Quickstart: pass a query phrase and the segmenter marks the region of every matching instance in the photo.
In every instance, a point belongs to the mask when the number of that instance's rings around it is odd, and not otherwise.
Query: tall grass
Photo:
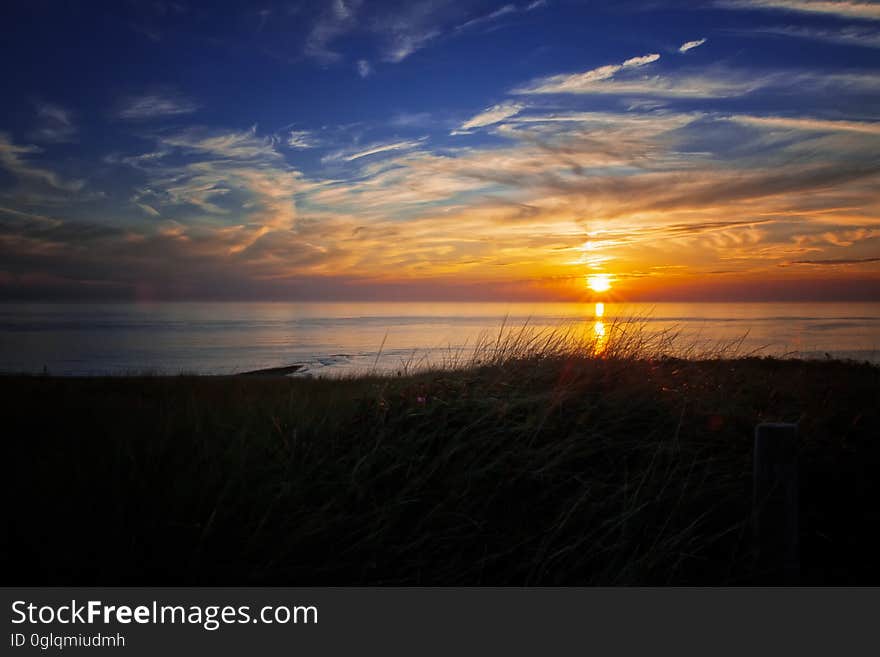
[[[618,330],[611,322],[601,346],[573,329],[500,331],[463,350],[452,351],[445,367],[392,376],[325,379],[208,377],[158,377],[115,379],[0,378],[0,392],[7,403],[6,440],[15,499],[2,549],[7,583],[144,584],[724,584],[763,581],[749,553],[748,522],[751,506],[751,437],[755,423],[764,419],[799,421],[802,435],[804,582],[880,582],[876,551],[880,544],[870,521],[880,484],[868,466],[880,466],[880,369],[865,365],[730,357],[742,346],[733,342],[682,360],[675,332],[647,333],[630,321]]]
[[[649,315],[635,315],[602,322],[602,335],[596,333],[592,322],[572,321],[553,326],[532,327],[528,320],[520,326],[509,326],[505,318],[497,332],[484,331],[476,336],[473,343],[447,348],[436,353],[415,351],[390,372],[376,369],[388,335],[383,340],[372,368],[365,372],[350,372],[345,376],[384,375],[392,374],[411,375],[426,371],[460,371],[483,367],[511,366],[518,362],[526,362],[532,365],[548,362],[601,359],[607,361],[649,361],[664,358],[677,358],[689,360],[709,360],[757,357],[765,347],[743,349],[749,332],[730,339],[697,341],[691,336],[685,336],[679,328],[651,329]]]

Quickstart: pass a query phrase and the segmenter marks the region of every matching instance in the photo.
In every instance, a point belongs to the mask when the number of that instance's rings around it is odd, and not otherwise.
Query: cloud
[[[454,30],[464,30],[472,28],[482,24],[488,23],[507,15],[516,13],[520,11],[518,7],[512,4],[507,4],[487,14],[469,20],[457,26]]]
[[[60,106],[48,103],[36,103],[37,116],[51,121],[57,124],[69,127],[72,123],[70,112]]]
[[[78,129],[74,122],[70,111],[58,105],[44,102],[37,102],[35,106],[39,127],[30,134],[34,140],[49,143],[62,143],[75,141]]]
[[[447,0],[415,0],[398,6],[375,18],[369,25],[370,31],[382,41],[382,60],[393,63],[400,63],[414,53],[449,33],[450,17],[459,15],[462,9]]]
[[[0,166],[8,171],[21,180],[36,182],[44,184],[54,189],[66,192],[79,192],[85,185],[84,180],[66,180],[51,170],[28,163],[24,157],[44,152],[41,148],[29,145],[25,146],[17,145],[11,141],[7,134],[0,132]]]
[[[708,39],[704,38],[700,39],[686,42],[681,45],[678,49],[680,53],[685,53],[706,43]]]
[[[178,116],[190,114],[198,110],[198,105],[191,100],[179,95],[159,94],[148,94],[144,95],[129,97],[122,102],[116,113],[116,117],[127,120],[145,120]]]
[[[846,265],[863,264],[880,262],[880,257],[869,257],[867,258],[859,258],[849,259],[845,258],[839,259],[798,260],[793,261],[784,264],[799,265],[826,266],[839,266]]]
[[[393,63],[399,63],[418,50],[424,47],[432,40],[440,36],[441,30],[426,30],[422,31],[409,32],[399,31],[392,35],[390,47],[386,50],[385,61]]]
[[[327,156],[325,160],[329,161],[336,160],[340,160],[349,162],[377,154],[384,153],[391,151],[397,151],[414,149],[422,145],[426,138],[425,137],[415,140],[409,140],[386,143],[374,144],[366,148],[353,152],[341,152]]]
[[[142,203],[137,203],[136,201],[136,205],[147,214],[151,216],[160,216],[160,213],[156,209],[149,205]]]
[[[537,0],[527,4],[519,5],[512,3],[505,4],[486,14],[480,15],[461,22],[461,14],[468,3],[458,3],[441,0],[423,0],[405,4],[406,9],[397,11],[377,20],[373,25],[373,30],[386,40],[384,60],[397,64],[431,43],[481,26],[490,24],[504,17],[533,11],[546,5],[545,0]]]
[[[508,4],[502,6],[487,14],[470,19],[460,24],[453,29],[456,31],[462,31],[493,22],[505,16],[529,12],[543,7],[547,5],[547,0],[535,0],[532,2],[524,5]]]
[[[338,52],[330,48],[330,44],[334,41],[357,27],[356,16],[361,4],[361,0],[331,0],[311,29],[305,40],[304,51],[305,55],[326,64],[340,60],[343,56]]]
[[[244,131],[214,131],[198,128],[190,128],[179,132],[162,135],[159,139],[163,145],[195,151],[200,151],[214,155],[233,159],[280,158],[279,154],[274,147],[274,140],[270,137],[259,137],[256,132],[256,126]]]
[[[509,102],[494,105],[461,124],[458,130],[455,131],[451,134],[465,134],[470,130],[476,128],[495,124],[518,114],[524,107],[522,103]]]
[[[309,184],[298,171],[286,164],[274,147],[276,141],[270,137],[260,137],[254,128],[246,131],[207,131],[203,129],[191,129],[158,137],[161,148],[158,155],[137,163],[149,181],[136,190],[130,201],[142,211],[152,216],[173,216],[177,222],[174,226],[175,239],[192,241],[220,256],[244,253],[275,232],[292,230],[297,215],[295,195],[309,188]],[[181,152],[187,157],[181,160]]]
[[[635,57],[625,60],[622,65],[622,68],[631,68],[643,66],[654,62],[660,59],[660,55],[655,53],[656,54],[650,54],[643,56]]]
[[[647,65],[660,59],[660,55],[655,53],[628,59],[621,64],[604,65],[581,73],[555,75],[537,79],[527,86],[514,91],[513,93],[526,94],[571,93],[590,93],[596,89],[596,83],[611,79],[618,73],[626,69],[633,69]]]
[[[622,66],[612,65],[598,68],[581,74],[552,76],[534,81],[528,85],[511,91],[515,94],[570,94],[593,95],[625,95],[637,97],[676,98],[725,98],[742,96],[760,90],[770,90],[800,95],[822,93],[875,93],[880,91],[880,76],[873,73],[855,72],[830,72],[799,70],[774,70],[758,73],[744,69],[734,69],[719,65],[697,69],[681,69],[668,73],[649,76],[640,74],[637,69],[629,69]]]
[[[381,61],[399,63],[430,44],[479,26],[490,24],[506,16],[530,12],[546,5],[543,0],[521,5],[510,3],[501,6],[487,14],[475,16],[463,21],[468,12],[466,3],[456,3],[449,0],[416,0],[404,3],[396,3],[385,8],[372,8],[368,15],[359,15],[362,0],[334,0],[321,13],[310,29],[305,41],[304,54],[324,64],[336,63],[344,59],[343,53],[332,46],[337,40],[349,35],[368,36],[378,41]],[[359,71],[364,69],[359,63]]]
[[[717,0],[716,6],[733,9],[774,10],[805,13],[814,13],[832,15],[842,18],[880,20],[880,4],[875,2],[848,0]]]
[[[433,0],[417,1],[386,9],[371,9],[369,15],[361,16],[360,9],[363,4],[362,0],[332,0],[326,4],[309,30],[304,43],[303,54],[325,65],[340,62],[345,58],[340,50],[333,47],[335,42],[349,35],[365,35],[378,40],[382,60],[394,63],[402,61],[442,33],[438,17],[445,3]],[[362,78],[369,74],[367,59],[363,59],[355,64]]]
[[[382,61],[399,63],[444,33],[442,15],[447,8],[446,3],[426,0],[407,3],[385,10],[373,10],[369,16],[360,17],[359,12],[363,0],[332,0],[319,15],[306,36],[303,52],[306,56],[324,64],[338,63],[344,59],[343,52],[333,48],[334,42],[349,35],[366,35],[378,40]],[[365,60],[356,64],[360,74],[365,78],[369,63]]]
[[[320,144],[310,131],[302,130],[291,130],[287,136],[286,143],[290,148],[299,149],[307,149],[316,147]]]
[[[390,121],[391,125],[402,127],[411,127],[424,128],[435,127],[439,124],[444,123],[444,120],[439,118],[430,112],[401,112],[393,116]]]
[[[746,203],[767,204],[759,199],[808,199],[812,193],[837,186],[854,185],[879,173],[870,161],[871,143],[828,141],[816,144],[811,136],[802,141],[810,153],[822,148],[828,159],[821,167],[815,164],[794,165],[803,154],[793,145],[775,148],[776,162],[757,165],[753,154],[768,149],[764,136],[744,137],[738,134],[728,153],[688,153],[693,147],[683,142],[684,152],[677,152],[674,147],[690,135],[698,143],[708,135],[720,134],[718,119],[704,114],[624,114],[587,112],[578,114],[518,117],[498,135],[509,138],[514,145],[506,148],[458,149],[446,157],[423,151],[399,156],[378,167],[363,169],[355,181],[319,188],[308,196],[314,202],[344,212],[356,212],[365,218],[373,212],[387,217],[419,204],[442,202],[446,204],[465,203],[464,212],[473,212],[473,202],[463,201],[485,195],[501,198],[532,196],[538,208],[549,198],[557,209],[597,221],[615,221],[642,216],[654,216],[665,223],[703,207],[711,215],[750,212],[736,205]],[[735,175],[729,166],[742,167]]]
[[[880,136],[880,122],[853,121],[839,120],[828,120],[804,117],[755,116],[747,115],[731,115],[728,119],[735,122],[761,128],[821,132],[850,132]]]
[[[750,33],[782,36],[809,39],[845,45],[873,48],[880,48],[880,31],[872,28],[850,26],[836,29],[819,28],[800,26],[780,26],[760,28]]]
[[[368,60],[362,59],[357,61],[357,69],[358,73],[361,78],[365,78],[369,76],[372,72],[372,68]]]

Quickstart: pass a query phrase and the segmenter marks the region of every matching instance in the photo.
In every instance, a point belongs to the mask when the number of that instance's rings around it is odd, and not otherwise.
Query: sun
[[[609,274],[595,274],[587,277],[587,284],[590,289],[596,292],[607,292],[611,287],[611,280]]]

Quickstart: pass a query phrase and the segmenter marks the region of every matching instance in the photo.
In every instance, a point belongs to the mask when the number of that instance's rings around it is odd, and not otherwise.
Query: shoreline
[[[294,378],[307,379],[318,378],[328,380],[368,378],[392,378],[442,372],[462,372],[477,366],[472,364],[461,364],[450,367],[439,364],[435,366],[423,365],[419,369],[369,367],[363,370],[327,367],[318,374],[309,371],[309,362],[296,362],[283,365],[223,373],[211,373],[192,371],[169,372],[160,368],[137,370],[112,371],[83,374],[56,374],[49,370],[25,372],[17,371],[0,371],[0,379],[17,378],[100,379],[178,378]],[[827,352],[808,352],[815,355],[763,355],[757,354],[726,357],[722,356],[689,357],[672,355],[611,357],[612,359],[636,362],[665,361],[679,361],[693,363],[705,363],[721,361],[755,361],[789,363],[833,363],[880,368],[880,359],[837,356]],[[603,355],[576,357],[603,360]],[[298,372],[305,376],[290,377]]]

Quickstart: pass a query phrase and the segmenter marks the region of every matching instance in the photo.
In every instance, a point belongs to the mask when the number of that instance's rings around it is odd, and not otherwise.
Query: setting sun
[[[596,292],[604,292],[609,290],[611,286],[611,281],[608,274],[597,274],[587,277],[587,284],[590,289]]]

